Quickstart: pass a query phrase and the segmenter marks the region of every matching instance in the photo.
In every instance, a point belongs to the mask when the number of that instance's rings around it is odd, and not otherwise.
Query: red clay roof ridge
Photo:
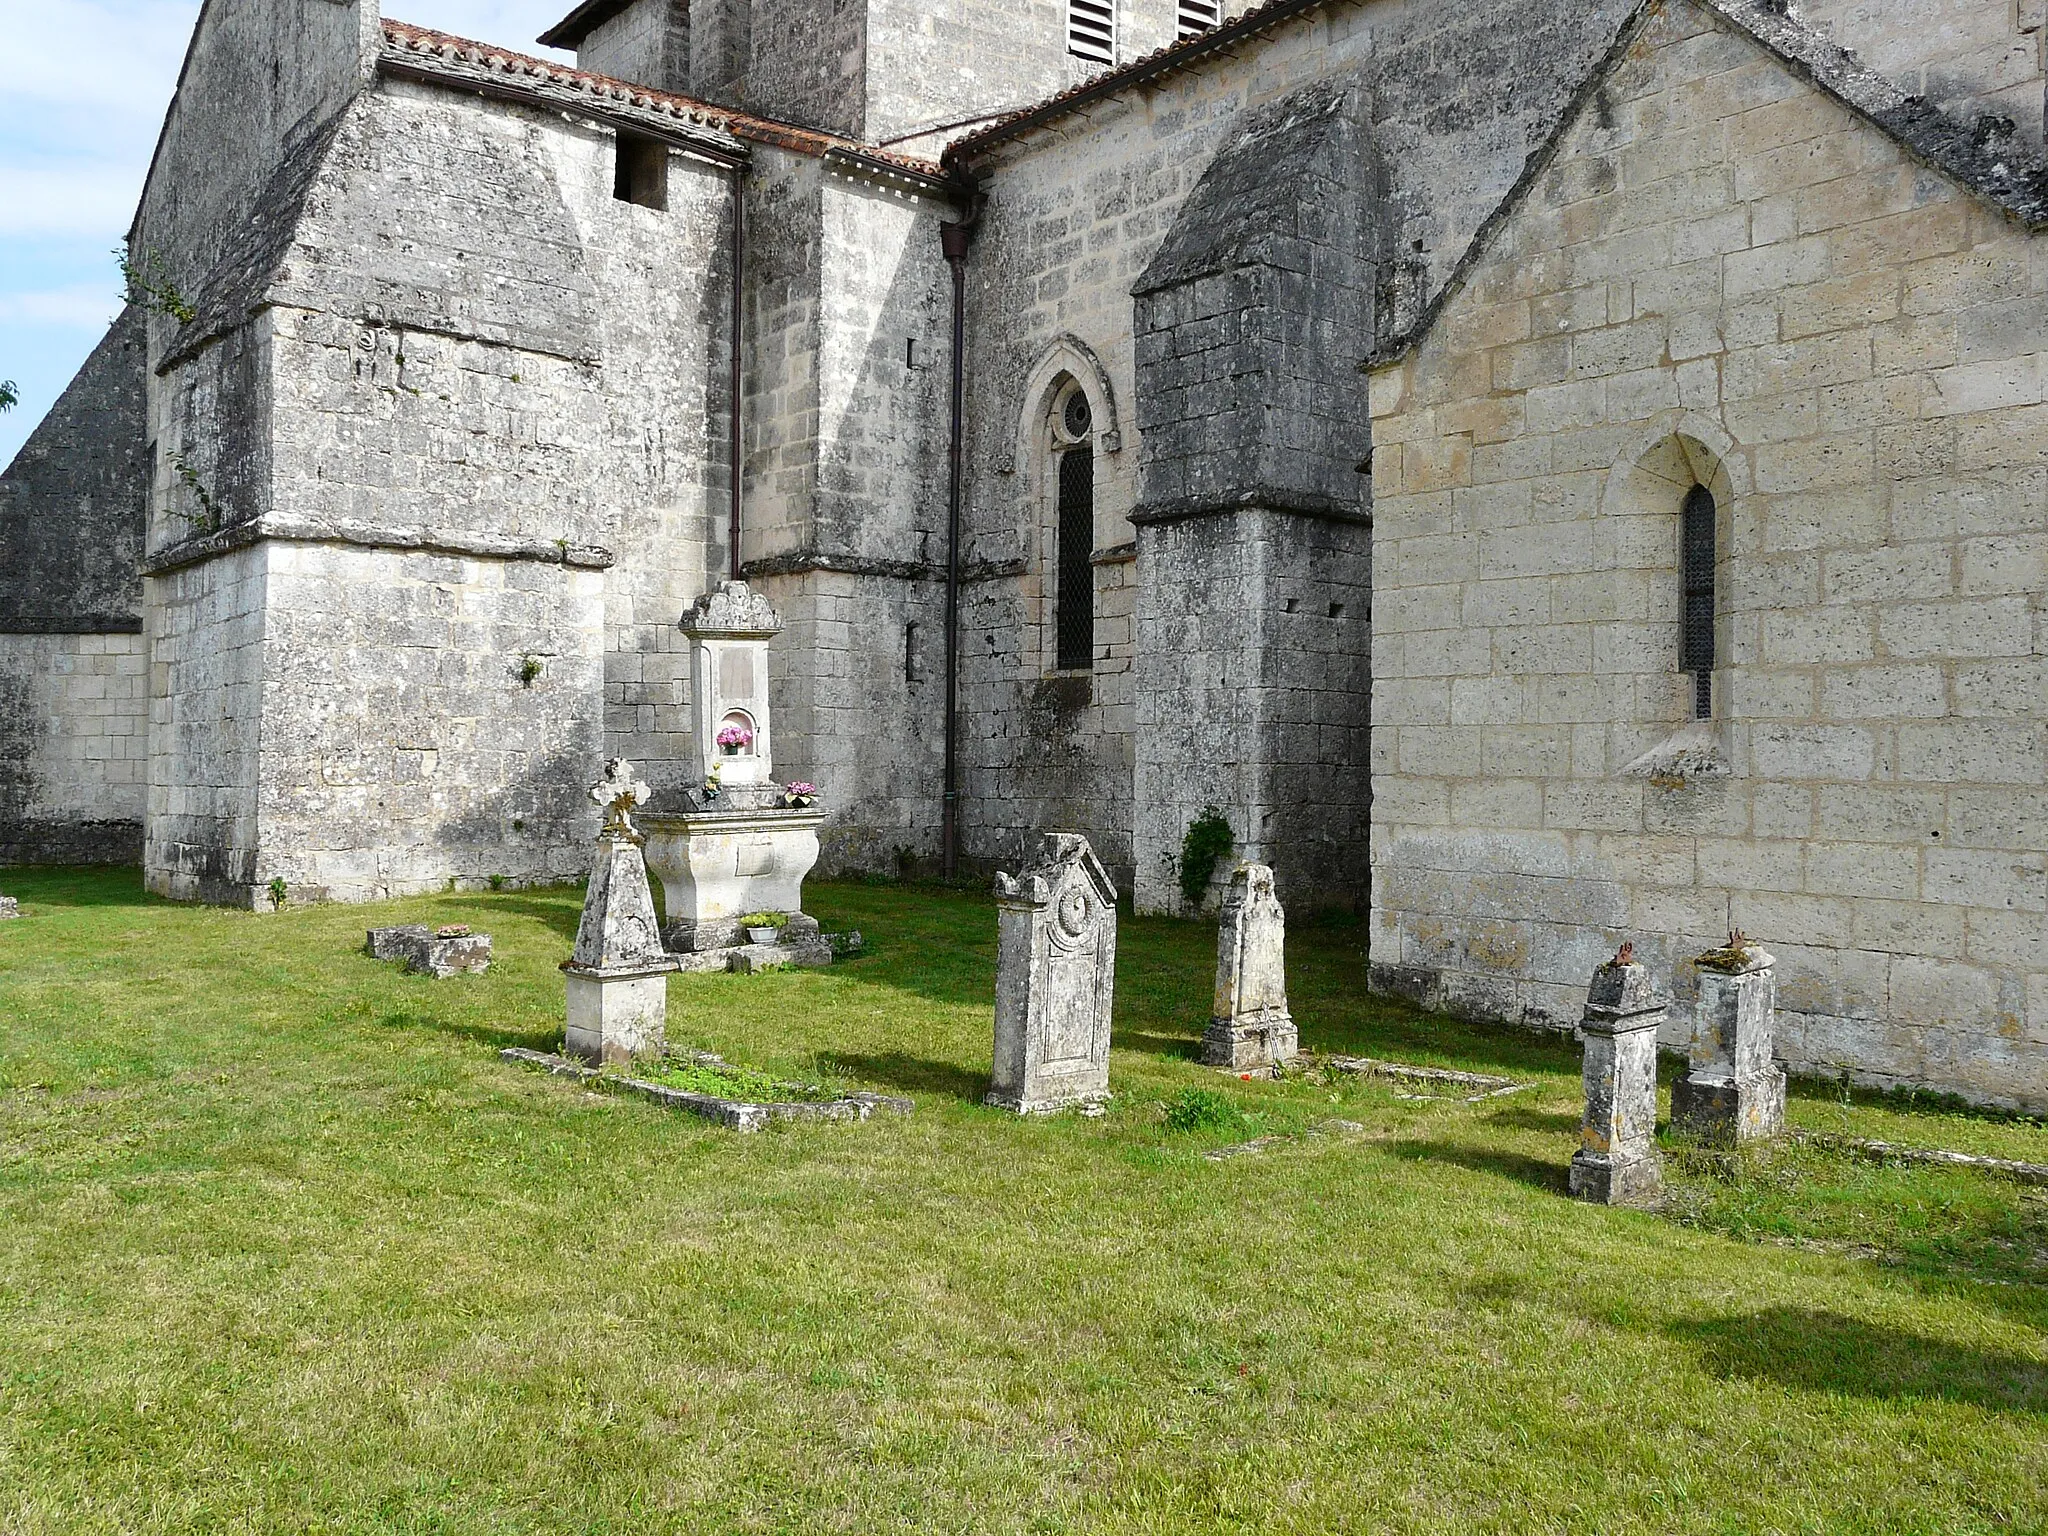
[[[945,179],[945,169],[935,162],[882,149],[848,137],[732,110],[676,93],[606,76],[415,24],[384,17],[381,23],[387,55],[400,59],[435,58],[577,90],[597,100],[609,100],[659,112],[744,139],[815,155],[836,151],[891,165],[928,180]]]

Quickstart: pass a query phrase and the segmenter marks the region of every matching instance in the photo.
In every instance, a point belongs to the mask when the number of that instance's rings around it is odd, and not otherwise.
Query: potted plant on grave
[[[788,922],[787,914],[776,912],[758,912],[745,915],[740,919],[741,925],[746,931],[750,942],[756,944],[775,944],[780,942],[782,930]]]
[[[816,803],[819,792],[814,784],[803,781],[793,781],[785,786],[781,801],[783,808],[795,810],[807,809]]]
[[[715,738],[716,743],[725,757],[737,757],[753,743],[754,733],[750,726],[739,720],[731,720],[720,727]]]

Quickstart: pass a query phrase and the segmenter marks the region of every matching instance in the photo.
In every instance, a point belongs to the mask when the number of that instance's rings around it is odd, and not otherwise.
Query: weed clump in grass
[[[635,1069],[628,1075],[669,1088],[742,1103],[800,1103],[829,1101],[843,1096],[840,1091],[817,1084],[796,1084],[751,1068],[670,1058],[658,1065]]]
[[[1228,1099],[1213,1090],[1189,1087],[1183,1089],[1165,1104],[1165,1116],[1168,1126],[1175,1131],[1188,1132],[1242,1128],[1248,1124],[1248,1117]]]

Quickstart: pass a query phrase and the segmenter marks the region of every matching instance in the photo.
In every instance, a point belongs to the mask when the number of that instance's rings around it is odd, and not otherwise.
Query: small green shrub
[[[739,920],[742,927],[750,928],[763,927],[780,928],[787,926],[788,918],[786,914],[778,912],[755,912],[744,916]]]
[[[1199,907],[1209,889],[1217,864],[1231,852],[1234,846],[1234,836],[1226,817],[1219,807],[1210,805],[1190,824],[1184,837],[1179,867],[1180,889],[1189,906]]]
[[[287,881],[281,876],[275,876],[268,883],[268,893],[274,910],[282,909],[289,897],[289,887]]]
[[[507,883],[507,877],[502,874],[493,874],[488,877],[488,888],[495,893],[503,890]]]
[[[1243,1125],[1247,1118],[1231,1101],[1213,1090],[1198,1088],[1185,1088],[1166,1103],[1166,1120],[1169,1128],[1180,1132],[1232,1128]]]

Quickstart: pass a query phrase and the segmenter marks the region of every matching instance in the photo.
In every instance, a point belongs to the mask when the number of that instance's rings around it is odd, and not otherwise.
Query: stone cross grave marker
[[[1285,975],[1285,914],[1276,894],[1274,870],[1264,864],[1248,863],[1235,870],[1222,901],[1214,1011],[1204,1037],[1204,1062],[1241,1071],[1287,1062],[1299,1054],[1298,1033],[1287,1006]]]
[[[573,955],[563,966],[568,986],[565,1054],[600,1063],[619,1063],[665,1050],[666,984],[677,963],[662,944],[638,834],[631,824],[630,813],[650,797],[648,786],[634,777],[631,763],[612,759],[590,794],[605,813]]]
[[[1109,1098],[1108,1070],[1117,928],[1116,891],[1084,836],[1054,833],[1043,838],[1040,863],[1019,878],[998,873],[995,888],[999,912],[999,942],[993,1083],[985,1102],[1020,1113],[1039,1113]]]
[[[1737,932],[1730,935],[1728,946],[1701,956],[1695,961],[1700,987],[1687,1073],[1673,1085],[1672,1118],[1674,1128],[1715,1145],[1726,1146],[1783,1135],[1786,1076],[1775,1064],[1775,958]]]
[[[1633,962],[1633,945],[1624,945],[1615,960],[1597,969],[1592,980],[1581,1030],[1584,1038],[1583,1079],[1586,1100],[1580,1150],[1572,1157],[1568,1187],[1575,1198],[1612,1205],[1652,1204],[1662,1192],[1661,1166],[1654,1145],[1657,1104],[1657,1033],[1668,1017],[1668,1007],[1654,992],[1647,968]]]

